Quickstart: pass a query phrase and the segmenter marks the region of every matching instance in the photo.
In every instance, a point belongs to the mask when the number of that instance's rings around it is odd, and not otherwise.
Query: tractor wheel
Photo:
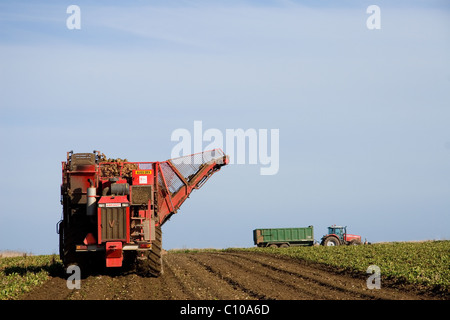
[[[148,277],[158,277],[163,274],[163,270],[162,255],[161,253],[162,249],[162,231],[160,226],[155,228],[156,238],[152,243],[152,249],[144,254],[146,259],[142,260],[138,258],[137,261],[137,273],[143,276]]]
[[[335,237],[333,236],[331,236],[327,238],[323,241],[323,245],[326,246],[336,246],[340,245],[340,241]]]
[[[351,240],[349,244],[350,245],[361,245],[361,241],[357,239],[353,239],[355,240]]]

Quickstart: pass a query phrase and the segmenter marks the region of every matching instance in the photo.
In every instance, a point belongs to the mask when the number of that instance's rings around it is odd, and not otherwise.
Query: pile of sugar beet
[[[115,158],[107,158],[103,153],[99,155],[99,160],[101,171],[101,175],[104,177],[117,177],[121,176],[122,177],[127,178],[132,176],[132,171],[138,169],[138,164],[133,163],[129,163],[127,159]]]

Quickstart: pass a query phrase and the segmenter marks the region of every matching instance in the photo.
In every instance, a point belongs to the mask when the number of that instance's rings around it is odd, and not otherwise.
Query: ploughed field
[[[337,250],[367,250],[365,257],[369,256],[377,245],[361,246],[357,249],[316,247],[277,249],[279,250],[254,248],[248,249],[170,251],[163,255],[164,269],[163,275],[157,278],[142,277],[133,272],[104,271],[82,276],[80,289],[68,289],[67,284],[67,277],[59,263],[54,260],[39,267],[24,266],[3,267],[0,259],[0,271],[7,277],[18,275],[23,277],[30,272],[37,274],[42,272],[48,274],[25,290],[14,292],[0,279],[0,289],[3,293],[2,299],[40,300],[131,300],[135,299],[168,300],[298,300],[375,299],[448,299],[448,274],[440,272],[438,262],[448,263],[448,242],[444,247],[434,258],[436,272],[430,277],[443,278],[432,284],[410,280],[406,277],[389,275],[383,264],[383,260],[369,260],[381,265],[380,289],[368,289],[367,280],[372,274],[360,271],[368,267],[367,261],[357,259],[363,266],[359,272],[355,266],[350,268],[339,266],[340,261],[345,260]],[[331,250],[336,250],[330,255],[335,255],[336,263],[323,261],[315,262],[308,255],[315,251],[323,260]],[[419,267],[411,260],[404,263],[412,265],[411,273]],[[421,276],[425,277],[427,271],[423,270]],[[445,257],[439,256],[442,251]],[[394,262],[384,261],[389,264]]]

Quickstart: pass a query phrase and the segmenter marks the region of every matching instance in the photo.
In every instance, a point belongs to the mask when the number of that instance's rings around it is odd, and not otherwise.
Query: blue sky
[[[168,159],[176,143],[170,140],[171,133],[178,128],[193,130],[194,121],[201,120],[205,129],[280,129],[280,170],[276,176],[260,176],[258,165],[235,165],[224,168],[190,198],[163,228],[165,248],[252,246],[252,229],[262,227],[315,226],[315,237],[318,241],[328,225],[341,224],[372,242],[435,239],[449,239],[450,213],[450,8],[446,1],[193,1],[105,1],[94,3],[87,1],[17,1],[0,3],[0,164],[3,180],[0,186],[0,249],[31,251],[37,254],[58,252],[58,240],[54,229],[61,215],[59,188],[61,181],[60,167],[67,151],[84,152],[100,150],[110,157],[126,157],[132,161],[162,161]],[[81,10],[81,30],[66,29],[67,6],[77,4]],[[374,3],[381,8],[381,30],[368,30],[366,8]]]

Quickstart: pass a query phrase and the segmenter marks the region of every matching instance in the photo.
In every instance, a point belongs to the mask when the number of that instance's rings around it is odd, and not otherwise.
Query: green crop
[[[0,300],[17,299],[20,295],[29,291],[35,287],[40,285],[48,279],[50,275],[55,273],[61,269],[62,265],[58,258],[54,255],[41,255],[39,256],[30,256],[1,258],[0,261]]]

